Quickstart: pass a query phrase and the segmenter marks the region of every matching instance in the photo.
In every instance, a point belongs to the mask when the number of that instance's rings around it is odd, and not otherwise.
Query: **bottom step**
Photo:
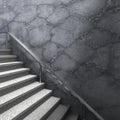
[[[69,106],[61,105],[59,105],[48,118],[47,120],[62,120],[65,116],[69,108]]]

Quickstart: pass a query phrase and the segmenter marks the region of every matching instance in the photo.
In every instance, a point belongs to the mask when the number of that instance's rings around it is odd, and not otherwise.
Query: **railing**
[[[9,40],[9,42],[14,41],[18,44],[20,44],[18,45],[22,47],[22,49],[24,49],[34,60],[34,62],[38,63],[39,67],[39,72],[38,77],[39,75],[39,80],[41,83],[42,79],[42,66],[38,57],[27,47],[17,38],[12,34],[10,33],[8,33],[9,38],[8,36]]]
[[[52,77],[54,81],[55,78],[55,82],[56,81],[64,87],[64,89],[68,92],[82,104],[82,115],[81,120],[90,120],[89,118],[87,119],[87,114],[88,114],[87,110],[88,111],[94,115],[95,117],[96,118],[91,120],[103,120],[105,119],[91,107],[84,99],[77,94],[74,90],[69,87],[66,86],[59,77],[55,75],[54,71],[51,70],[49,66],[48,68],[48,66],[41,63],[40,62],[38,57],[29,49],[21,42],[20,41],[20,40],[13,35],[14,34],[8,33],[9,38],[8,36],[9,41],[10,41],[12,40],[19,44],[28,54],[32,56],[39,65],[40,69],[39,70],[40,82],[42,79],[42,68],[44,68],[46,72],[50,74]],[[6,42],[7,43],[8,43],[8,41]],[[7,46],[7,44],[5,45]]]

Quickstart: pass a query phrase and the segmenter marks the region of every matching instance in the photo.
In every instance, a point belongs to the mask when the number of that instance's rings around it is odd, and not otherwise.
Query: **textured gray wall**
[[[81,96],[92,106],[97,110],[104,116],[109,120],[120,120],[120,81],[120,40],[119,36],[120,30],[120,0],[0,0],[0,30],[3,31],[8,25],[10,31],[33,50],[40,58],[44,62],[51,66],[57,75],[62,79],[64,83],[71,87],[73,89]],[[0,44],[2,44],[1,40]]]

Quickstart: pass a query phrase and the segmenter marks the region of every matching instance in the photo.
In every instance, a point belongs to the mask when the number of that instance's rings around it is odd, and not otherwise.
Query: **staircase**
[[[37,75],[34,75],[30,73],[30,69],[24,67],[24,63],[23,62],[18,60],[16,56],[12,54],[11,50],[7,49],[4,49],[0,50],[0,120],[77,120],[79,119],[79,115],[70,111],[70,106],[61,104],[61,99],[57,97],[52,96],[52,90],[50,90],[45,88],[45,83],[41,83],[37,81]]]

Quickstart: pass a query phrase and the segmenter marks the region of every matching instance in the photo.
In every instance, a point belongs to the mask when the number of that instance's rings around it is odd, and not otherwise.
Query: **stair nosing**
[[[30,68],[17,68],[19,69],[9,70],[2,72],[0,72],[0,77],[4,77],[14,74],[27,71],[30,71]]]
[[[15,65],[19,65],[25,63],[21,61],[16,62],[18,61],[14,62],[10,62],[0,63],[0,67],[5,67]]]

